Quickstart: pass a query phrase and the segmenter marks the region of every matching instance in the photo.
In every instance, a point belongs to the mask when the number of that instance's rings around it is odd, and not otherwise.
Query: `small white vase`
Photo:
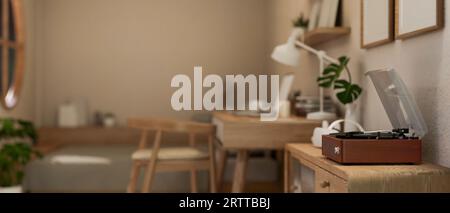
[[[104,127],[114,127],[116,124],[116,119],[113,117],[106,117],[103,119],[103,123]]]
[[[23,190],[22,186],[18,185],[20,186],[4,187],[0,187],[0,193],[22,193],[23,191]]]
[[[361,123],[359,121],[359,108],[357,103],[351,103],[353,104],[349,104],[345,105],[345,120],[349,120],[353,121],[357,123]],[[354,125],[350,123],[346,122],[345,121],[344,127],[344,131],[347,132],[359,131],[359,129]]]

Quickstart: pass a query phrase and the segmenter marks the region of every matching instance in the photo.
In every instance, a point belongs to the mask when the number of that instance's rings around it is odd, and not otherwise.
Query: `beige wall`
[[[361,75],[366,71],[380,68],[393,67],[398,71],[415,97],[430,129],[429,133],[424,140],[426,159],[450,167],[450,144],[447,140],[450,136],[450,115],[449,111],[450,103],[450,49],[450,28],[446,27],[444,30],[428,34],[405,41],[400,41],[368,50],[361,50],[359,45],[360,37],[360,0],[344,0],[344,25],[352,27],[352,35],[317,47],[327,51],[331,56],[349,55],[352,59],[351,69],[355,75],[359,75],[359,79],[365,90],[364,96],[361,100],[362,109],[362,121],[366,128],[371,130],[391,128],[388,119],[371,83]],[[289,26],[290,20],[301,11],[308,12],[306,6],[309,0],[290,0],[286,1],[270,0],[269,15],[270,21],[269,30],[272,34],[269,43],[272,47],[286,39],[290,31]],[[317,68],[311,57],[305,57],[303,66],[297,70],[299,79],[296,83],[297,87],[301,89],[307,94],[317,94],[315,85],[310,85],[318,75],[314,72]],[[292,69],[269,62],[268,67],[278,72]],[[450,7],[446,8],[446,22],[449,23]]]
[[[171,109],[170,98],[174,90],[169,87],[172,77],[177,74],[187,74],[192,76],[194,65],[204,65],[204,73],[227,74],[240,74],[265,72],[265,4],[263,0],[80,0],[39,0],[38,12],[39,24],[38,35],[39,43],[37,56],[39,73],[37,89],[39,96],[37,112],[39,123],[43,125],[55,125],[57,106],[67,100],[82,98],[88,100],[90,109],[111,111],[117,114],[121,123],[129,116],[187,117],[192,114],[184,112],[178,113]]]
[[[266,63],[267,69],[272,73],[285,73],[292,72],[296,74],[294,89],[302,91],[304,95],[317,95],[319,91],[315,86],[314,80],[318,75],[318,67],[316,58],[302,51],[302,65],[298,68],[294,68],[277,63],[270,58],[271,52],[276,46],[286,42],[291,33],[292,25],[292,20],[298,16],[301,12],[308,16],[309,1],[299,0],[285,0],[281,1],[273,0],[268,0],[267,24],[268,46],[266,56],[267,56]]]
[[[24,10],[25,16],[26,34],[27,32],[26,41],[26,54],[25,73],[22,91],[20,95],[20,99],[18,105],[14,109],[10,110],[6,110],[2,107],[0,107],[0,117],[9,117],[25,119],[33,121],[35,120],[35,89],[35,75],[34,62],[35,64],[34,56],[35,34],[34,36],[35,28],[35,0],[24,0]]]

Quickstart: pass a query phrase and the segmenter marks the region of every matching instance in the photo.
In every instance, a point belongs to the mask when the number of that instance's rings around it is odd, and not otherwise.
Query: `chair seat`
[[[175,148],[162,148],[159,150],[158,157],[159,160],[196,160],[205,159],[209,157],[209,156],[208,152],[201,150],[203,149],[188,147],[177,147]],[[152,155],[152,149],[141,149],[143,150],[138,150],[132,154],[132,159],[135,160],[149,160]]]

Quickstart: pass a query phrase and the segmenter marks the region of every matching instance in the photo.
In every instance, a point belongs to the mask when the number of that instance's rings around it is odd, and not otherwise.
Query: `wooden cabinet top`
[[[425,179],[431,179],[435,177],[445,177],[448,183],[441,183],[448,186],[445,187],[450,187],[450,169],[440,166],[427,163],[420,165],[341,165],[330,160],[323,156],[320,148],[316,148],[310,144],[287,144],[286,148],[292,157],[308,161],[321,168],[347,181],[354,179],[367,179],[382,178],[384,179],[411,176],[421,177]]]

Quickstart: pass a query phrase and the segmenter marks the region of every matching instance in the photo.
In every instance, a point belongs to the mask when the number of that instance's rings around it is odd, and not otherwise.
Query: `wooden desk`
[[[309,144],[287,144],[285,152],[285,192],[301,191],[302,192],[309,192],[332,193],[364,193],[368,192],[373,193],[389,193],[393,192],[397,193],[450,192],[450,169],[435,165],[425,163],[421,165],[380,165],[372,166],[368,165],[350,166],[341,165],[327,159],[321,154],[321,149],[316,148]],[[294,173],[294,164],[301,165],[300,172],[297,168],[297,173],[301,176],[311,172],[302,172],[307,170],[312,171],[314,175],[308,175],[314,179],[312,186],[306,186],[309,181],[297,181],[297,185],[293,183]],[[308,177],[301,177],[305,180]]]
[[[232,192],[243,192],[245,184],[246,170],[250,150],[284,150],[285,144],[290,143],[299,142],[310,143],[314,129],[322,124],[318,121],[313,121],[300,118],[292,118],[282,119],[272,122],[262,122],[259,117],[254,117],[238,116],[225,112],[219,112],[214,114],[213,118],[213,122],[217,127],[217,137],[221,147],[221,151],[219,159],[218,176],[218,183],[221,183],[223,175],[225,164],[227,160],[227,151],[237,151],[237,157],[232,188]]]

